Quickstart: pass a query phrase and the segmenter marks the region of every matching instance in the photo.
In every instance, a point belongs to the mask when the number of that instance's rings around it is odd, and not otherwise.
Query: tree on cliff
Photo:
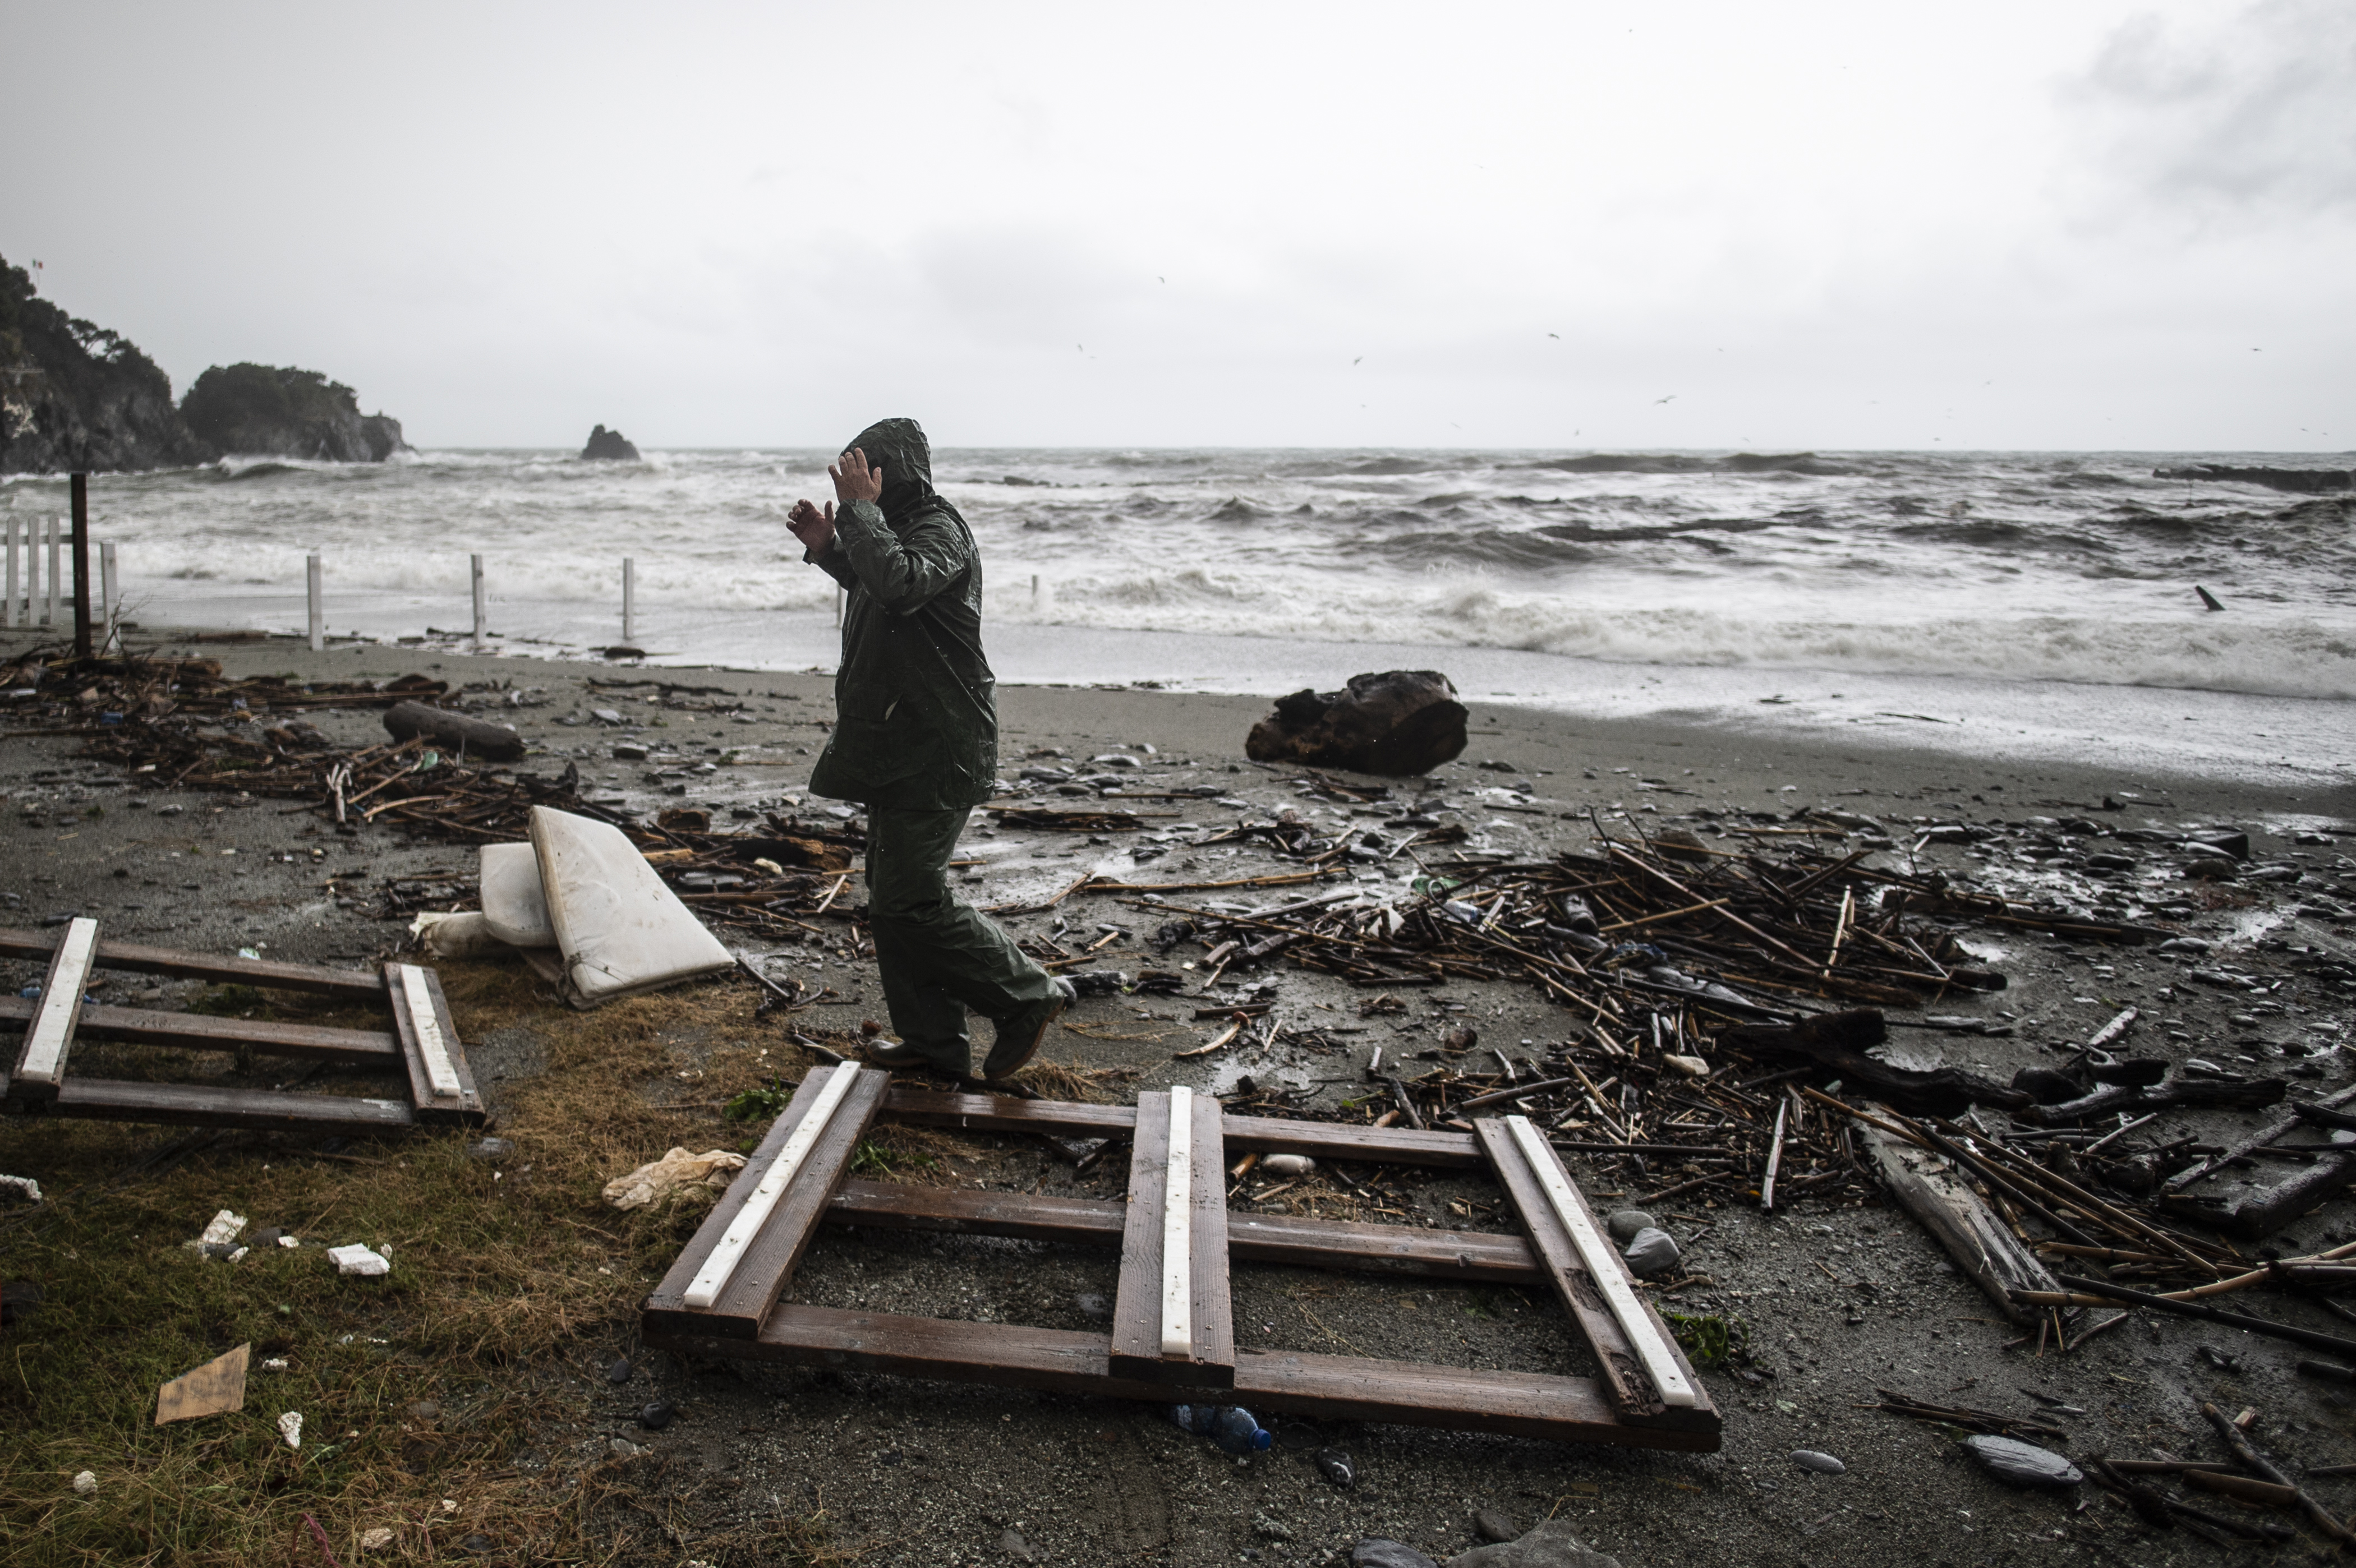
[[[209,368],[195,380],[180,405],[181,415],[197,436],[224,453],[276,455],[339,462],[382,462],[394,452],[407,449],[399,422],[384,415],[361,416],[353,389],[316,371],[243,363]]]
[[[149,357],[122,336],[74,317],[37,296],[28,271],[0,260],[0,472],[120,471],[203,463],[215,454],[189,431],[173,404],[169,378]]]

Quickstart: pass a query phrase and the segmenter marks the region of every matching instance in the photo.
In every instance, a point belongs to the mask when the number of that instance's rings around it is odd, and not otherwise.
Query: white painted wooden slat
[[[806,1115],[800,1120],[683,1296],[689,1307],[708,1308],[713,1305],[741,1261],[743,1255],[776,1208],[859,1075],[861,1068],[855,1061],[838,1063]]]
[[[1193,1351],[1193,1306],[1191,1296],[1191,1179],[1193,1123],[1192,1089],[1178,1085],[1169,1092],[1170,1125],[1164,1192],[1161,1354],[1166,1357],[1191,1358]]]
[[[431,1087],[437,1097],[457,1097],[463,1093],[463,1085],[453,1064],[426,981],[425,972],[417,965],[396,965],[401,988]]]
[[[94,919],[77,917],[69,923],[43,990],[21,1057],[20,1077],[29,1081],[53,1084],[59,1079],[61,1066],[93,962],[99,926]]]
[[[1504,1117],[1513,1137],[1619,1324],[1667,1406],[1690,1409],[1698,1403],[1697,1392],[1679,1370],[1676,1357],[1649,1314],[1633,1295],[1619,1257],[1594,1228],[1582,1204],[1577,1200],[1552,1149],[1524,1115]]]

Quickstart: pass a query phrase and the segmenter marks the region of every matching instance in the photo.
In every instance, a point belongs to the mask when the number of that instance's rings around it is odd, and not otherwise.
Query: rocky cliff
[[[176,408],[168,377],[134,345],[37,296],[30,273],[0,259],[0,473],[109,472],[201,464],[226,453],[290,456],[348,462],[379,462],[407,449],[399,422],[382,414],[362,416],[352,390],[313,371],[244,364],[207,369]]]
[[[215,455],[187,427],[173,403],[169,379],[133,344],[37,296],[28,272],[0,260],[0,472],[116,471],[192,464]]]
[[[406,447],[399,422],[382,414],[362,416],[352,389],[315,371],[243,363],[208,368],[188,389],[179,410],[193,434],[221,453],[243,455],[270,455],[338,462],[380,462]]]
[[[638,450],[619,431],[610,431],[601,424],[596,424],[580,456],[583,461],[615,461],[636,462],[642,461]]]

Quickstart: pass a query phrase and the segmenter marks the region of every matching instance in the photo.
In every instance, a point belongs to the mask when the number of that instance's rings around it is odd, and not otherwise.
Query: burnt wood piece
[[[885,1094],[888,1073],[864,1069],[842,1100],[712,1307],[699,1309],[686,1305],[687,1290],[821,1093],[830,1073],[811,1072],[646,1303],[643,1320],[648,1328],[751,1340],[788,1284]]]
[[[11,1076],[11,1098],[20,1103],[53,1099],[63,1083],[84,1004],[85,990],[94,961],[99,928],[96,921],[78,916],[70,922],[51,957]]]
[[[2303,1121],[2310,1120],[2304,1113],[2315,1109],[2330,1109],[2356,1098],[2356,1085],[2351,1085],[2316,1101],[2293,1106],[2290,1114],[2272,1120],[2264,1129],[2168,1179],[2164,1185],[2168,1193],[2180,1192],[2233,1160],[2249,1156],[2256,1149],[2272,1144],[2297,1129]]]
[[[115,1040],[156,1046],[205,1051],[249,1051],[262,1055],[344,1061],[356,1064],[391,1066],[402,1051],[392,1034],[87,1004],[81,1009],[77,1039]],[[0,1028],[30,1020],[37,1003],[16,997],[0,997]]]
[[[1721,1445],[1717,1424],[1689,1429],[1630,1424],[1619,1418],[1593,1380],[1354,1358],[1246,1350],[1237,1355],[1233,1395],[1254,1409],[1290,1413],[1315,1419],[1397,1423],[1630,1447],[1714,1452]],[[772,1311],[755,1339],[686,1333],[648,1317],[645,1343],[691,1355],[742,1358],[1156,1403],[1170,1400],[1169,1385],[1114,1374],[1107,1335],[1022,1326],[912,1317],[787,1303]]]
[[[1865,1054],[1887,1038],[1882,1013],[1870,1008],[1820,1015],[1786,1027],[1742,1026],[1722,1032],[1720,1044],[1767,1061],[1805,1061],[1826,1070],[1860,1093],[1912,1115],[1960,1116],[1976,1102],[2015,1110],[2032,1105],[2031,1094],[1956,1068],[1924,1072],[1894,1067]]]
[[[2356,1184],[2356,1146],[2316,1150],[2320,1158],[2280,1182],[2228,1204],[2199,1195],[2170,1192],[2162,1194],[2163,1209],[2172,1217],[2211,1227],[2226,1234],[2250,1240],[2264,1239]]]
[[[1298,1153],[1323,1159],[1462,1168],[1478,1168],[1484,1160],[1470,1135],[1223,1115],[1224,1143],[1237,1152]],[[1135,1108],[1043,1100],[1023,1101],[994,1095],[894,1088],[884,1101],[881,1120],[991,1132],[1047,1132],[1098,1136],[1128,1136],[1137,1121]]]
[[[385,710],[382,722],[387,732],[399,741],[421,736],[473,759],[494,762],[512,762],[523,757],[527,744],[518,732],[489,722],[412,701],[402,701]]]
[[[168,949],[101,940],[97,951],[96,967],[252,986],[259,987],[374,1000],[384,997],[382,977],[371,972],[198,955]],[[0,928],[0,957],[47,960],[59,944],[56,938],[41,932]]]
[[[385,969],[385,982],[417,1121],[424,1125],[479,1126],[487,1119],[436,975],[423,966],[389,962]]]
[[[94,1119],[254,1130],[321,1131],[344,1134],[406,1130],[415,1124],[410,1108],[398,1101],[169,1083],[140,1083],[70,1077],[54,1098],[39,1106],[43,1114]]]
[[[2015,1301],[2014,1290],[2057,1291],[2059,1282],[2026,1244],[2019,1243],[1973,1187],[1966,1173],[1939,1153],[1917,1148],[1868,1124],[1858,1123],[1856,1128],[1882,1187],[1938,1240],[1961,1270],[2014,1322],[2032,1325],[2044,1310]]]
[[[1165,1200],[1168,1180],[1173,1093],[1152,1091],[1140,1095],[1112,1325],[1110,1367],[1115,1376],[1216,1390],[1233,1384],[1235,1357],[1226,1227],[1224,1150],[1219,1136],[1220,1108],[1207,1094],[1185,1094],[1190,1130],[1186,1203],[1189,1350],[1182,1357],[1164,1349],[1164,1309]]]
[[[1233,1261],[1456,1278],[1499,1284],[1539,1284],[1547,1278],[1521,1236],[1367,1224],[1303,1216],[1228,1211],[1228,1253]],[[841,1184],[826,1215],[828,1224],[994,1236],[1117,1247],[1124,1231],[1127,1204],[1117,1201],[851,1179]]]
[[[1566,1228],[1557,1215],[1537,1176],[1511,1136],[1505,1118],[1482,1118],[1473,1125],[1498,1180],[1514,1203],[1538,1261],[1595,1356],[1601,1371],[1600,1385],[1622,1421],[1637,1425],[1716,1434],[1720,1420],[1697,1376],[1653,1308],[1637,1294],[1638,1307],[1647,1314],[1697,1403],[1690,1408],[1667,1405]],[[1607,1256],[1634,1293],[1635,1284],[1614,1251],[1606,1246]],[[1587,1207],[1574,1182],[1569,1187],[1571,1202]],[[1601,1234],[1602,1228],[1589,1211],[1588,1221]]]

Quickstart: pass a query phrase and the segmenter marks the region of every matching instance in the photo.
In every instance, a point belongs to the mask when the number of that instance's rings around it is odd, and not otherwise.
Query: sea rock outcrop
[[[2262,466],[2234,466],[2210,463],[2155,468],[2155,478],[2249,483],[2288,493],[2317,494],[2356,490],[2356,469],[2290,469]]]
[[[641,460],[641,453],[619,431],[610,431],[601,424],[596,424],[580,456],[583,461],[614,461],[635,462]]]
[[[207,368],[190,388],[181,402],[181,414],[196,437],[225,454],[281,456],[348,463],[380,462],[407,448],[399,422],[383,414],[361,415],[352,389],[316,371],[241,363]]]
[[[1252,728],[1246,743],[1248,757],[1262,763],[1284,762],[1394,776],[1419,775],[1461,754],[1467,744],[1467,712],[1446,675],[1431,671],[1393,671],[1354,675],[1342,691],[1321,693],[1305,689],[1278,699],[1273,712]]]
[[[208,461],[215,454],[190,432],[174,405],[169,379],[147,356],[121,336],[69,315],[37,295],[28,270],[0,261],[0,473],[107,472],[193,464]]]

